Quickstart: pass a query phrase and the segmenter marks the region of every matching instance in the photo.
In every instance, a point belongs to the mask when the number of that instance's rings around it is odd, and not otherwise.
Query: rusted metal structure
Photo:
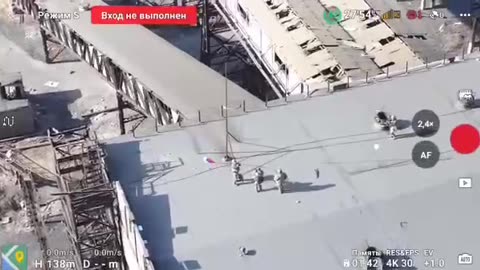
[[[125,269],[120,233],[118,229],[118,214],[116,194],[111,182],[108,178],[104,161],[104,155],[95,138],[91,138],[88,129],[84,128],[61,134],[49,135],[56,162],[56,172],[59,176],[57,182],[60,191],[57,195],[61,196],[65,222],[69,232],[70,239],[76,253],[76,264],[83,266],[86,261],[90,269]]]
[[[104,159],[104,155],[94,135],[90,134],[86,126],[53,134],[48,134],[47,141],[28,147],[32,148],[49,145],[54,152],[56,172],[51,172],[23,154],[21,150],[6,144],[2,145],[0,151],[0,167],[11,174],[18,182],[21,188],[26,205],[26,210],[39,242],[44,262],[48,262],[48,245],[45,225],[48,221],[40,215],[36,185],[49,185],[57,188],[59,192],[51,194],[58,197],[62,203],[63,217],[59,219],[65,224],[71,244],[71,249],[75,253],[72,257],[75,269],[115,269],[120,270],[127,269],[124,256],[119,227],[120,215],[118,211],[118,202],[115,189],[108,177]],[[43,262],[42,267],[47,270],[49,265]]]
[[[10,177],[14,178],[19,185],[23,195],[27,216],[37,238],[40,246],[43,262],[47,262],[49,258],[47,241],[46,236],[45,220],[39,215],[39,204],[37,201],[37,188],[36,186],[40,184],[54,186],[55,184],[49,181],[48,170],[24,155],[19,151],[6,144],[0,146],[0,167],[4,172],[8,173]],[[42,263],[36,267],[47,270],[49,266],[45,263]]]

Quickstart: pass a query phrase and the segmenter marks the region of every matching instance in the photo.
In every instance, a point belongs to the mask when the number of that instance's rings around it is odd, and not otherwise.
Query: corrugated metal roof
[[[315,37],[305,26],[303,21],[292,13],[289,14],[287,18],[277,19],[275,12],[289,7],[286,2],[281,3],[280,7],[272,10],[268,6],[264,1],[252,0],[244,0],[240,3],[258,23],[262,29],[270,39],[278,56],[290,69],[294,70],[301,80],[305,81],[317,75],[323,70],[327,68],[332,68],[339,65],[333,56],[327,50],[323,49],[313,54],[307,55],[299,45],[299,42],[304,42]],[[286,27],[299,23],[298,29],[287,31]],[[326,80],[321,75],[314,80],[321,81]]]
[[[326,24],[323,13],[327,10],[318,0],[288,0],[294,12],[298,14],[305,22],[322,44],[330,46],[326,49],[331,53],[344,69],[349,70],[347,73],[351,76],[355,77],[362,76],[367,72],[372,75],[380,74],[382,72],[371,58],[365,57],[363,50],[346,45],[343,41],[353,41],[354,39],[338,24]]]
[[[382,39],[395,36],[395,34],[379,17],[375,17],[362,21],[362,19],[358,17],[354,18],[348,18],[340,23],[343,27],[354,39],[358,43],[366,48],[368,54],[373,57],[374,61],[381,67],[385,63],[393,62],[394,64],[390,66],[390,70],[397,70],[404,69],[405,62],[409,62],[410,65],[415,66],[423,64],[423,62],[414,53],[409,46],[396,37],[394,38],[396,42],[391,42],[379,49],[377,47],[382,45],[378,42]],[[371,8],[364,0],[315,0],[320,2],[327,7],[331,6],[335,6],[343,11],[349,9],[367,10]],[[378,20],[378,24],[370,27],[366,25]],[[387,58],[393,55],[400,55],[404,58]]]

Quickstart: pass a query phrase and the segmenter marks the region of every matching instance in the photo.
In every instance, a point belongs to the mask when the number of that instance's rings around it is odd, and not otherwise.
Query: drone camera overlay
[[[305,270],[480,270],[480,0],[0,0],[0,241],[2,270]]]

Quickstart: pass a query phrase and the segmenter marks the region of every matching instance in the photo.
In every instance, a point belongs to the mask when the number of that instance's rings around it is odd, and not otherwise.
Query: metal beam
[[[117,270],[125,269],[123,258],[111,258],[95,255],[93,250],[121,250],[121,242],[120,233],[115,222],[118,211],[116,207],[116,193],[107,177],[102,152],[97,142],[89,137],[85,137],[81,140],[74,143],[68,141],[69,134],[63,134],[64,139],[55,141],[53,137],[50,139],[54,152],[57,173],[60,174],[59,180],[60,192],[54,193],[61,197],[70,238],[77,254],[76,260],[78,265],[82,260],[97,261],[97,265],[91,265],[91,269],[103,269],[102,264],[107,265],[109,261],[118,261]],[[75,178],[71,177],[69,169],[60,169],[65,165],[76,168],[83,175],[79,177],[76,173]],[[89,178],[91,174],[98,175],[93,179]]]
[[[65,24],[60,20],[49,18],[39,18],[38,12],[40,11],[38,6],[34,0],[16,0],[17,6],[28,14],[39,21],[41,32],[54,38],[65,47],[68,48],[80,58],[92,67],[107,80],[122,97],[123,99],[145,115],[153,118],[161,125],[171,124],[171,108],[167,105],[151,90],[145,85],[139,81],[126,70],[117,65],[114,60],[108,57],[108,52],[101,52],[92,44],[85,40],[73,31]],[[159,115],[154,113],[150,108],[154,107],[156,102],[169,109],[165,112],[170,114],[166,119],[158,119]],[[144,96],[142,91],[150,97],[147,103],[137,97]],[[45,40],[44,45],[47,46]]]

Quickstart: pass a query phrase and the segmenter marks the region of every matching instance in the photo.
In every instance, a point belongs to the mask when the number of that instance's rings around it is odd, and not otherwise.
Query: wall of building
[[[297,74],[287,65],[282,65],[281,60],[276,55],[274,46],[272,46],[271,40],[255,19],[251,15],[248,9],[242,5],[242,0],[219,0],[219,2],[229,14],[232,19],[236,22],[237,26],[243,34],[249,38],[250,45],[255,48],[257,55],[261,57],[272,73],[274,73],[285,89],[281,89],[291,94],[297,94],[302,93],[302,90],[306,91],[306,88],[301,81]]]
[[[139,229],[135,222],[135,218],[129,206],[128,201],[122,188],[119,182],[115,182],[115,186],[117,195],[120,213],[120,227],[122,238],[123,250],[129,270],[153,270],[154,268],[152,263],[149,258],[149,254]]]
[[[29,104],[27,100],[11,100],[13,101],[0,100],[1,104],[0,117],[0,139],[4,139],[14,137],[32,134],[35,130],[34,117],[33,111]]]

